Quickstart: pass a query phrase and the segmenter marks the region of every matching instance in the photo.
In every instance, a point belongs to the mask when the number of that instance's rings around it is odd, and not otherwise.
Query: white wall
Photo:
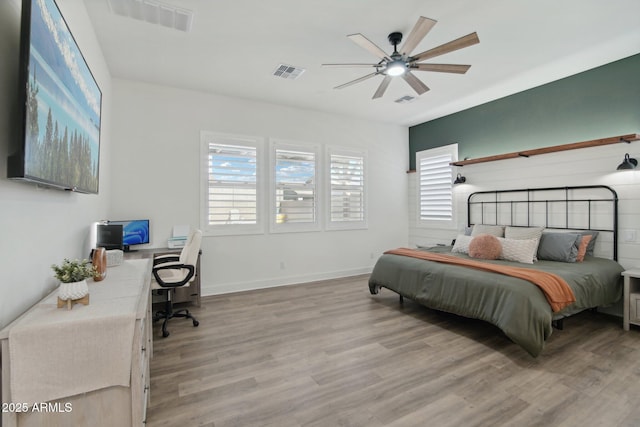
[[[101,143],[100,184],[100,195],[75,194],[56,190],[46,190],[35,186],[6,179],[6,159],[18,125],[18,69],[20,22],[20,0],[1,0],[0,5],[0,98],[0,269],[2,276],[0,283],[0,328],[6,325],[57,286],[49,265],[61,262],[63,258],[87,258],[86,248],[89,224],[105,216],[109,197],[110,157],[109,153],[110,137],[110,76],[89,21],[83,2],[67,0],[58,0],[59,5],[103,93],[103,115]]]
[[[184,224],[199,227],[199,167],[200,131],[205,130],[217,132],[275,138],[368,150],[368,168],[369,226],[367,230],[272,234],[220,237],[205,237],[203,241],[202,282],[204,295],[237,291],[369,272],[378,256],[386,249],[407,244],[407,200],[408,130],[404,127],[347,118],[340,116],[221,96],[116,79],[113,83],[114,106],[112,195],[109,213],[109,219],[149,218],[151,222],[152,247],[164,247],[174,224]]]
[[[511,159],[465,166],[457,169],[467,178],[467,184],[455,185],[455,209],[457,213],[457,227],[450,229],[429,229],[416,226],[417,211],[416,174],[411,174],[409,186],[410,245],[427,245],[439,243],[449,244],[466,224],[466,201],[470,192],[487,190],[586,185],[606,185],[612,187],[619,195],[619,229],[618,260],[623,267],[630,268],[640,266],[640,225],[637,221],[637,214],[640,210],[640,170],[616,171],[616,167],[622,162],[625,153],[630,153],[632,157],[640,158],[640,141],[629,144],[623,143],[600,147],[582,149],[542,155],[526,158]],[[625,236],[630,231],[635,231],[635,241],[625,241]],[[565,141],[568,143],[580,141]]]

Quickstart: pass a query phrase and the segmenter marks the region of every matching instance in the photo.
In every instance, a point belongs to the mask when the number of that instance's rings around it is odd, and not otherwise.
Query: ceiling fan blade
[[[354,63],[350,63],[340,64],[332,63],[330,64],[321,64],[322,67],[337,67],[335,68],[344,67],[363,68],[380,67],[380,64],[372,64]]]
[[[392,79],[392,76],[387,75],[383,80],[376,91],[372,98],[372,99],[376,99],[382,97],[390,83]]]
[[[412,70],[424,71],[439,72],[450,73],[465,74],[471,66],[471,65],[444,64],[443,64],[413,64],[410,66]]]
[[[428,91],[429,89],[423,82],[410,72],[405,72],[402,76],[407,83],[420,95]]]
[[[373,77],[380,73],[376,72],[375,72],[370,74],[366,75],[354,80],[338,86],[334,87],[334,89],[341,89],[348,86],[358,83]]]
[[[433,27],[437,22],[437,21],[421,16],[418,20],[408,36],[403,46],[399,52],[405,55],[409,55],[415,48],[423,39]]]
[[[359,33],[346,36],[352,40],[352,41],[371,53],[377,57],[381,59],[389,59],[385,51],[384,51],[360,33]]]
[[[413,62],[419,62],[431,58],[458,50],[479,43],[479,39],[476,32],[470,34],[444,44],[416,55],[412,56]]]

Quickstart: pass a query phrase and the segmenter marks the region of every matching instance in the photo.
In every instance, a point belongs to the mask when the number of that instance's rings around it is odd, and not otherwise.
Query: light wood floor
[[[400,305],[396,294],[384,289],[376,297],[369,294],[366,276],[203,298],[201,308],[192,310],[201,323],[197,329],[186,319],[171,319],[169,338],[159,338],[159,324],[155,325],[154,354],[151,365],[151,404],[147,414],[148,426],[258,426],[262,427],[325,426],[438,426],[604,426],[640,426],[640,329],[623,332],[620,318],[594,313],[583,313],[565,321],[564,331],[555,330],[539,358],[533,358],[489,324],[427,309],[409,300]]]

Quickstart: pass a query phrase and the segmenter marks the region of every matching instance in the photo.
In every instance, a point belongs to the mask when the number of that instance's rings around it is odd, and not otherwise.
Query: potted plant
[[[55,277],[60,281],[60,287],[58,293],[58,308],[66,303],[69,310],[73,302],[81,302],[87,306],[89,291],[86,279],[92,277],[96,274],[96,270],[86,259],[82,260],[74,260],[64,259],[62,264],[50,266],[54,272]]]

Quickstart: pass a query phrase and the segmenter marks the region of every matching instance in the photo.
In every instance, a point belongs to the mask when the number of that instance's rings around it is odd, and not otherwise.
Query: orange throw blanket
[[[572,290],[564,279],[555,274],[542,271],[525,268],[500,265],[494,264],[447,255],[405,248],[400,248],[383,252],[386,254],[391,254],[412,257],[432,261],[468,267],[501,274],[523,279],[533,283],[541,289],[550,305],[553,312],[559,311],[575,301],[575,296]]]

